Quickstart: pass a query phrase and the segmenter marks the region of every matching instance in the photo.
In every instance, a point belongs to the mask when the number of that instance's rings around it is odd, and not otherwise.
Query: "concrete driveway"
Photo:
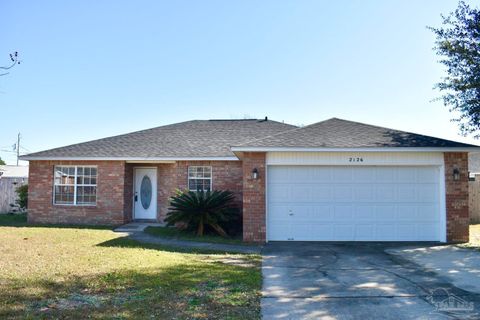
[[[264,319],[480,319],[480,294],[462,289],[454,284],[451,278],[432,269],[427,269],[420,264],[399,254],[399,250],[403,250],[406,244],[387,244],[375,243],[353,244],[298,242],[274,242],[267,245],[263,251],[263,285],[262,314]]]

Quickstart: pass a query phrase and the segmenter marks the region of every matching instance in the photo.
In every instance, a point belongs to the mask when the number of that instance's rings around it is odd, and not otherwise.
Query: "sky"
[[[391,0],[309,1],[305,0],[239,1],[184,0],[156,1],[41,1],[1,0],[0,5],[0,65],[8,64],[8,53],[18,50],[21,61],[7,76],[0,76],[0,157],[10,164],[15,164],[15,154],[10,152],[20,131],[22,154],[193,119],[267,118],[297,125],[305,125],[335,117],[475,144],[480,142],[472,138],[459,136],[458,126],[450,121],[453,116],[438,98],[441,94],[432,87],[446,74],[433,49],[435,37],[425,26],[441,26],[441,15],[453,11],[458,3],[452,0]]]

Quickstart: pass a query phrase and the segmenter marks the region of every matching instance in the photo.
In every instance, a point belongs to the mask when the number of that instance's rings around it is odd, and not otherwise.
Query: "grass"
[[[0,318],[45,319],[81,319],[85,318],[102,319],[259,319],[261,275],[259,268],[260,258],[256,255],[210,254],[178,251],[161,246],[147,245],[122,237],[108,229],[96,229],[72,227],[57,227],[27,226],[24,217],[7,215],[0,217]]]
[[[160,237],[164,238],[184,240],[201,242],[218,243],[240,245],[248,245],[239,238],[225,238],[220,236],[214,235],[208,235],[198,236],[193,233],[187,231],[181,230],[171,227],[146,227],[145,232],[151,235]]]
[[[26,218],[26,214],[16,214],[6,213],[4,214],[0,214],[0,225],[3,226],[26,226],[27,224]]]

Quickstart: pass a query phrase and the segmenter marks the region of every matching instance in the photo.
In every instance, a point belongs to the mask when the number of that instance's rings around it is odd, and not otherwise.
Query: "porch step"
[[[144,222],[137,221],[129,223],[122,225],[114,229],[115,232],[143,232],[146,227],[152,226],[157,227],[161,226],[165,226],[166,225],[162,223],[152,222]]]

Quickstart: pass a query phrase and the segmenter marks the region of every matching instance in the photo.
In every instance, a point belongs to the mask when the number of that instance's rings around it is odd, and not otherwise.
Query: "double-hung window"
[[[211,191],[212,187],[212,166],[189,166],[188,169],[188,189],[191,191]]]
[[[54,173],[54,204],[81,205],[96,205],[97,180],[97,166],[55,166]]]

